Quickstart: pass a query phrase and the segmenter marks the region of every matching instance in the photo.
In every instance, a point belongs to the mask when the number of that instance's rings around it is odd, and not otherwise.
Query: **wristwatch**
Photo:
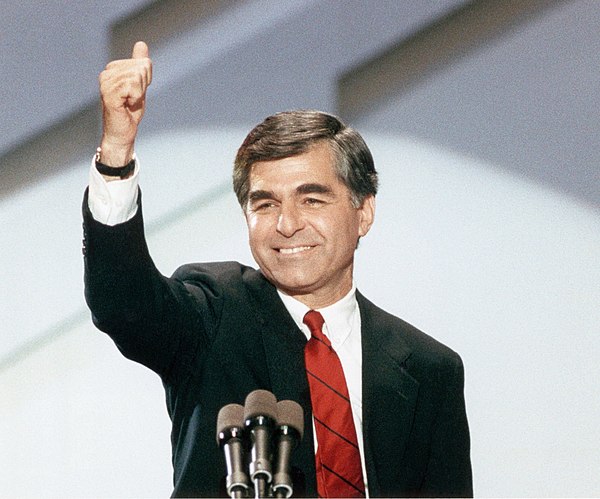
[[[123,179],[127,178],[135,169],[135,157],[129,163],[124,166],[120,167],[112,167],[104,164],[100,162],[100,157],[101,149],[99,146],[96,151],[95,160],[95,165],[98,172],[103,175],[114,177],[119,177]]]

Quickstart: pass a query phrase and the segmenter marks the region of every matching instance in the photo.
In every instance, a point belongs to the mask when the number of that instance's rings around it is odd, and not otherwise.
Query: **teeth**
[[[292,254],[301,252],[310,249],[310,246],[304,246],[302,247],[286,248],[282,248],[278,251],[283,254]]]

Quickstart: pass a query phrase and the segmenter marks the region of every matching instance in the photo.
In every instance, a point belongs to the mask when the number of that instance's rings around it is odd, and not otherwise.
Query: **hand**
[[[109,63],[99,77],[103,122],[103,132],[101,144],[101,162],[109,166],[121,167],[128,163],[132,158],[134,151],[134,144],[139,124],[144,114],[146,91],[152,80],[152,63],[149,57],[149,51],[146,43],[139,41],[134,45],[131,59],[116,60]]]

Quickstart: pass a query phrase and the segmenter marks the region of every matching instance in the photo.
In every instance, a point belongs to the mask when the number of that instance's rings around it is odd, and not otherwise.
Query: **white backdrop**
[[[364,133],[375,157],[382,181],[375,226],[358,249],[356,285],[372,300],[459,351],[465,363],[467,408],[471,427],[475,493],[479,496],[600,496],[599,364],[600,346],[600,218],[597,212],[557,193],[472,160],[399,136]],[[0,494],[4,497],[164,497],[171,492],[169,427],[160,380],[152,373],[122,358],[108,338],[94,330],[83,302],[80,207],[88,166],[83,164],[0,204],[2,297],[0,309],[3,337],[14,353],[0,362],[0,449]],[[218,259],[251,261],[242,218],[229,184],[232,158],[245,133],[239,130],[183,130],[139,141],[138,151],[144,166],[142,182],[150,248],[159,268],[167,275],[183,262]]]

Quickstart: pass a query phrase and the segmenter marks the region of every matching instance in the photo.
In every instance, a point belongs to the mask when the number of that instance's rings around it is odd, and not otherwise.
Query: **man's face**
[[[251,251],[262,272],[281,291],[295,297],[312,308],[322,308],[340,299],[351,289],[354,252],[359,238],[368,232],[374,217],[374,198],[370,195],[358,209],[352,206],[349,189],[338,179],[333,166],[333,157],[327,144],[319,144],[303,154],[283,159],[255,163],[251,169],[249,199],[245,211]]]

